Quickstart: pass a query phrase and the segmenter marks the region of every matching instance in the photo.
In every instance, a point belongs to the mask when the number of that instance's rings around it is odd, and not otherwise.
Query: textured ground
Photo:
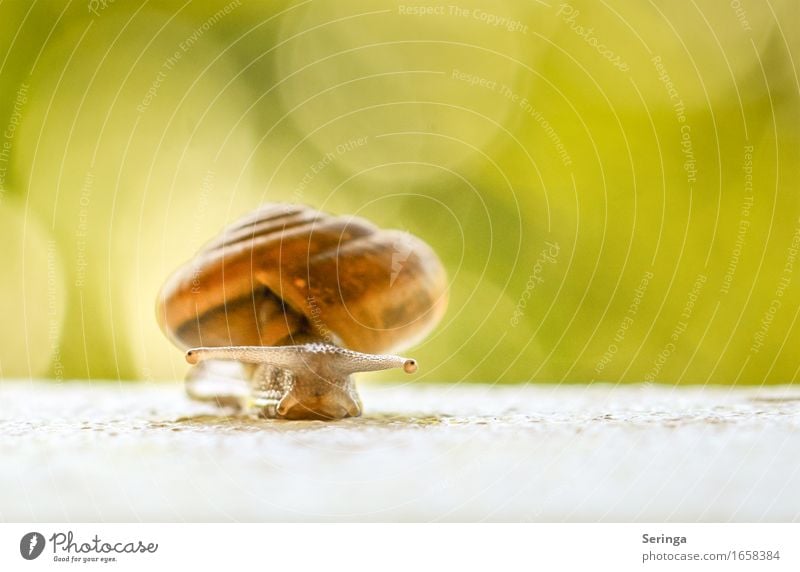
[[[335,423],[266,421],[221,416],[210,407],[186,400],[178,384],[161,385],[5,382],[0,383],[0,520],[97,521],[422,520],[583,521],[800,521],[800,389],[785,387],[756,389],[583,386],[361,386],[367,416]]]

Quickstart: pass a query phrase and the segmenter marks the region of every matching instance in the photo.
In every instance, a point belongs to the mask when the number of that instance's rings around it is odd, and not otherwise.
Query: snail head
[[[401,368],[407,373],[414,373],[418,367],[415,360],[394,355],[360,353],[326,343],[310,343],[293,346],[247,346],[201,347],[186,351],[186,361],[193,365],[208,360],[232,360],[248,364],[256,364],[253,376],[283,376],[288,387],[275,406],[275,416],[286,419],[338,419],[361,414],[361,404],[351,376],[355,373]]]

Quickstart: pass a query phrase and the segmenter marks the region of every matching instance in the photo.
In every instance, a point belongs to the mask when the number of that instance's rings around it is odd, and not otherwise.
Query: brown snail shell
[[[282,346],[315,342],[370,353],[396,351],[414,344],[428,334],[440,320],[446,308],[446,272],[431,247],[412,235],[395,230],[381,230],[362,218],[329,215],[305,206],[272,203],[265,206],[233,223],[167,280],[157,299],[157,318],[163,332],[180,348],[243,346]],[[237,359],[233,353],[217,353],[213,359]],[[276,377],[275,371],[261,374]]]

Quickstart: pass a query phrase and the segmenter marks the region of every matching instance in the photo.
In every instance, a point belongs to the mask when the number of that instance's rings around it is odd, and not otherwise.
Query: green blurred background
[[[164,278],[226,224],[265,201],[303,202],[331,212],[356,214],[419,235],[437,249],[449,270],[451,302],[444,322],[413,354],[425,366],[417,380],[498,382],[603,380],[757,384],[794,381],[798,375],[800,288],[800,158],[799,5],[795,0],[608,2],[503,1],[402,3],[367,0],[137,2],[96,0],[77,2],[4,0],[0,5],[0,230],[4,265],[0,274],[0,378],[178,379],[187,369],[181,354],[161,335],[154,318],[154,298]]]

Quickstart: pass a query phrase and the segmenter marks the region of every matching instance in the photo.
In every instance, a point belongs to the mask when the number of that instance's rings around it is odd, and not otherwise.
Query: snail
[[[290,419],[337,419],[360,415],[363,408],[351,375],[355,373],[400,367],[409,374],[418,368],[415,360],[386,353],[400,351],[421,341],[440,321],[447,305],[447,283],[445,269],[434,251],[420,239],[406,232],[379,229],[363,218],[330,215],[305,206],[270,202],[230,225],[169,277],[158,295],[156,312],[159,326],[172,343],[186,352],[186,360],[194,366],[186,377],[189,397],[255,410],[262,417]],[[234,366],[234,374],[221,374],[225,361]],[[209,385],[226,389],[209,392],[200,389]]]

